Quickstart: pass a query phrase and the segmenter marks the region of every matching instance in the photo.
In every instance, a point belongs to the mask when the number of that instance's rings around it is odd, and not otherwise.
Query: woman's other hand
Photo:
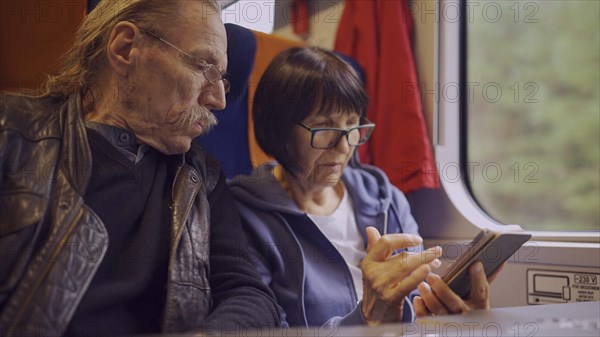
[[[418,253],[402,252],[393,256],[395,250],[417,246],[422,243],[422,238],[416,235],[408,234],[390,234],[381,236],[375,227],[368,227],[366,231],[368,240],[368,253],[361,263],[361,267],[363,275],[363,300],[361,309],[368,324],[373,325],[384,323],[398,322],[402,319],[404,300],[431,272],[431,265],[440,264],[437,258],[441,256],[442,252],[441,248],[436,246]]]

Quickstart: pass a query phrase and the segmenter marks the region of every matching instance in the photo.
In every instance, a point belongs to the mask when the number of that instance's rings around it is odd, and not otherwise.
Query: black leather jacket
[[[52,328],[53,332],[63,333],[100,264],[109,243],[107,231],[99,218],[82,200],[91,174],[92,161],[81,110],[81,95],[73,95],[65,101],[0,94],[0,319],[2,335],[21,334],[26,329]],[[218,181],[224,184],[218,165],[206,157],[198,147],[182,156],[182,162],[173,184],[173,223],[165,305],[163,312],[162,330],[168,332],[200,327],[206,323],[213,308],[210,278],[209,250],[215,224],[210,213],[214,206],[209,204],[208,195],[215,187]],[[263,289],[255,270],[247,270],[248,259],[240,259],[238,249],[235,263],[244,265],[226,267],[247,282],[242,284],[250,288],[252,308],[248,318],[240,318],[239,324],[253,326],[277,325],[279,321],[275,303],[267,290]],[[234,234],[240,232],[238,223],[226,230]],[[220,289],[219,301],[226,303],[226,297],[221,293],[232,289]],[[220,206],[232,205],[229,197],[225,199]],[[265,311],[257,313],[255,302]],[[226,320],[237,320],[229,315]]]

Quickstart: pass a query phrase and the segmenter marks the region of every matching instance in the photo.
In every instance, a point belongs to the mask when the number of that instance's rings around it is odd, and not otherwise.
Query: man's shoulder
[[[59,116],[58,111],[64,103],[58,100],[50,98],[43,98],[7,93],[0,93],[0,132],[7,131],[18,132],[24,137],[30,140],[35,141],[45,138],[55,138],[60,137]]]

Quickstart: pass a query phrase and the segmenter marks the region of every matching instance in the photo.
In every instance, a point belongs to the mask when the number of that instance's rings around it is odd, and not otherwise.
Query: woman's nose
[[[351,150],[351,146],[349,144],[348,140],[347,135],[345,135],[339,138],[337,145],[336,143],[335,149],[340,152],[345,154],[349,152]]]

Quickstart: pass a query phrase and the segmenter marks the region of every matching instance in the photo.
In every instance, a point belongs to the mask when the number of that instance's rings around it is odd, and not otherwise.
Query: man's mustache
[[[185,112],[181,114],[176,124],[177,127],[189,128],[194,124],[200,123],[203,129],[203,133],[209,132],[213,127],[217,125],[218,121],[213,113],[208,109],[200,106],[188,108]]]

